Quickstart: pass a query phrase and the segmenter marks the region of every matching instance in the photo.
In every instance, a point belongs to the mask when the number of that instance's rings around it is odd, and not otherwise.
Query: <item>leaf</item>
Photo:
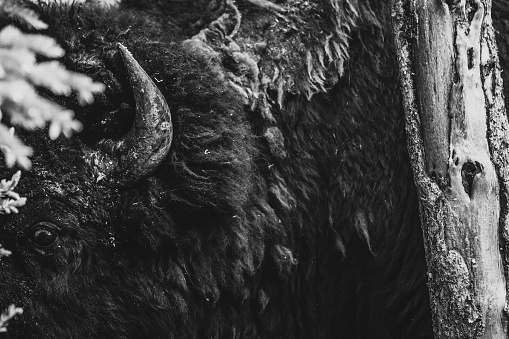
[[[10,101],[14,103],[18,103],[22,104],[22,102],[27,100],[31,100],[30,98],[36,95],[34,89],[26,82],[22,80],[13,80],[11,81],[0,81],[0,98],[2,98],[2,103]]]
[[[60,134],[64,134],[68,138],[72,136],[73,132],[78,132],[83,129],[83,125],[79,121],[74,119],[74,111],[66,110],[61,112],[57,115],[52,118],[49,130],[49,135],[52,140],[55,140]]]
[[[94,98],[92,94],[102,92],[105,88],[104,84],[93,82],[90,77],[77,73],[68,71],[63,65],[56,61],[51,61],[49,62],[45,62],[35,65],[26,75],[29,80],[37,86],[41,86],[52,91],[55,95],[70,95],[73,91],[78,93],[78,98],[81,105],[93,103]]]
[[[4,248],[0,246],[0,260],[3,257],[7,257],[11,255],[12,253],[11,251]]]
[[[18,213],[18,207],[24,206],[26,202],[26,197],[20,197],[14,190],[18,183],[21,176],[21,171],[17,171],[12,177],[10,181],[3,179],[0,183],[0,214]],[[0,258],[9,252],[11,252],[2,248],[0,244]],[[4,250],[3,255],[2,254],[2,250]]]
[[[27,8],[17,4],[13,4],[8,2],[3,6],[3,14],[9,17],[19,23],[20,23],[29,28],[33,28],[38,30],[43,29],[47,29],[48,25],[39,19],[38,15],[33,11]]]
[[[41,86],[51,91],[55,94],[69,96],[72,92],[72,88],[68,81],[69,77],[69,73],[58,61],[51,61],[37,64],[26,74],[28,80],[37,86]]]
[[[32,148],[26,146],[12,133],[9,130],[4,124],[0,124],[0,146],[1,144],[0,150],[4,153],[6,165],[10,167],[14,166],[17,162],[23,169],[30,169],[31,165],[31,162],[29,158],[33,153]]]
[[[4,198],[7,194],[8,192],[12,192],[13,190],[18,184],[21,177],[21,171],[17,171],[11,178],[11,180],[7,181],[6,179],[2,179],[0,182],[0,198]],[[8,133],[12,134],[10,131]]]
[[[19,307],[17,307],[13,304],[11,304],[0,316],[0,332],[6,332],[7,330],[8,321],[18,315],[23,313],[23,309]]]
[[[63,56],[65,52],[56,42],[53,38],[43,35],[29,34],[25,34],[13,26],[7,26],[0,31],[0,47],[17,48],[24,48],[49,58],[58,58]]]
[[[78,98],[80,105],[84,105],[93,103],[94,99],[93,93],[102,93],[105,89],[105,85],[101,83],[93,82],[91,78],[87,76],[78,73],[70,72],[68,82],[74,91],[78,93]]]
[[[10,75],[22,76],[26,72],[33,68],[36,60],[35,54],[26,49],[10,48],[0,48],[0,64],[5,72]]]

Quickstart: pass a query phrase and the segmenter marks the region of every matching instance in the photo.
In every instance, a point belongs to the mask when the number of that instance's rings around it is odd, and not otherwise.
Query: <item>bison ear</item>
[[[91,166],[98,181],[104,179],[110,183],[123,185],[135,182],[154,172],[166,157],[170,149],[173,137],[173,126],[169,107],[163,95],[149,76],[143,69],[124,45],[118,44],[119,52],[121,56],[133,91],[136,104],[135,121],[129,132],[120,139],[115,141],[110,139],[102,140],[98,145],[97,150],[89,151],[85,157],[87,163]]]

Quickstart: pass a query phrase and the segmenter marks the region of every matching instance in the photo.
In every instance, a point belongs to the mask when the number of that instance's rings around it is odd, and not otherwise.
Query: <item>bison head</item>
[[[9,334],[20,338],[133,338],[142,336],[183,338],[203,335],[220,337],[230,332],[242,337],[254,330],[248,297],[255,291],[254,271],[261,264],[267,228],[275,227],[277,219],[266,211],[266,203],[255,195],[262,189],[253,165],[256,155],[253,137],[242,102],[219,70],[218,61],[182,45],[178,27],[166,17],[126,6],[105,8],[93,5],[39,4],[35,9],[49,25],[48,34],[56,38],[67,52],[64,62],[68,68],[85,73],[106,84],[106,91],[90,106],[82,108],[73,100],[55,98],[63,105],[73,109],[86,128],[78,138],[51,140],[42,131],[26,133],[22,138],[35,149],[33,170],[23,175],[20,193],[28,198],[28,203],[18,215],[2,217],[1,238],[4,246],[15,253],[0,262],[0,304],[15,303],[25,308],[25,314],[10,325]],[[5,168],[1,175],[8,176],[10,172]]]

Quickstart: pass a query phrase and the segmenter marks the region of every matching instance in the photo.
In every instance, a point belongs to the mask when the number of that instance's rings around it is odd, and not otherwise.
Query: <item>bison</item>
[[[54,37],[67,52],[63,60],[67,68],[87,74],[107,87],[91,106],[80,107],[74,98],[53,98],[63,106],[74,110],[85,129],[74,138],[51,140],[45,130],[22,133],[23,141],[34,148],[33,169],[23,173],[18,192],[29,199],[18,215],[1,215],[0,240],[14,254],[0,260],[0,305],[16,304],[26,311],[10,322],[8,336],[16,338],[433,338],[417,199],[407,154],[396,57],[391,30],[389,1],[369,0],[274,1],[155,0],[140,2],[126,0],[107,7],[99,1],[26,3],[50,26],[44,33]],[[248,59],[232,37],[215,35],[227,18],[237,15],[239,41],[246,23],[253,34],[266,34],[291,21],[291,14],[279,10],[291,6],[313,14],[300,31],[304,36],[290,53],[292,61],[277,54],[277,43],[265,42],[252,47],[263,57]],[[494,14],[503,65],[508,70],[509,7],[507,1],[496,0]],[[323,34],[323,46],[308,54],[298,49],[311,46],[314,33],[336,28],[336,35]],[[299,34],[290,27],[284,36],[292,45]],[[2,166],[0,178],[11,177],[13,170]],[[15,23],[4,17],[1,26]]]

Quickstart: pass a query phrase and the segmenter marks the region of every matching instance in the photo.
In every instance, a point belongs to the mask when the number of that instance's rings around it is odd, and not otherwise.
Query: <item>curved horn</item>
[[[93,168],[97,181],[104,179],[111,182],[123,184],[136,181],[155,171],[165,158],[169,152],[173,137],[173,129],[169,107],[163,95],[148,75],[138,63],[124,45],[117,44],[126,69],[135,98],[136,106],[135,122],[129,132],[119,140],[115,141],[109,139],[101,141],[99,145],[99,151],[93,151],[86,155],[86,160]]]

